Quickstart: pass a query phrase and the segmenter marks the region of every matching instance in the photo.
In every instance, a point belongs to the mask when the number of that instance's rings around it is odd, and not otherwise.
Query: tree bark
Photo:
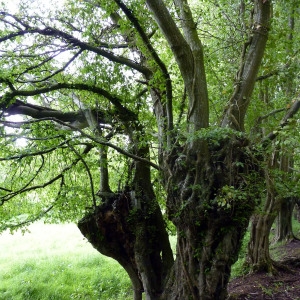
[[[78,227],[82,233],[93,246],[96,249],[102,254],[106,256],[111,257],[120,263],[120,264],[126,271],[132,283],[134,294],[134,300],[142,300],[143,285],[138,272],[134,254],[133,244],[135,239],[129,228],[126,218],[129,214],[130,200],[129,194],[124,193],[110,198],[107,203],[102,204],[93,211],[87,215],[78,222]]]
[[[248,251],[246,261],[249,265],[253,271],[274,272],[274,267],[273,262],[270,256],[269,249],[269,236],[272,225],[278,213],[281,201],[279,197],[277,197],[272,176],[270,173],[270,169],[274,169],[276,166],[276,156],[273,160],[269,160],[268,165],[265,170],[266,193],[266,197],[265,201],[263,205],[262,212],[255,214],[252,218],[250,233],[250,239],[248,245]]]
[[[174,261],[163,219],[159,207],[152,203],[152,211],[146,215],[144,210],[135,208],[136,203],[141,200],[136,198],[135,192],[129,191],[113,195],[104,203],[97,207],[78,222],[78,226],[81,232],[93,246],[97,250],[104,255],[111,257],[120,263],[130,277],[134,293],[134,300],[141,300],[143,291],[147,299],[159,299],[163,289],[166,278]],[[142,206],[146,204],[142,201]]]
[[[251,182],[246,183],[245,178],[258,178],[260,173],[256,164],[245,150],[248,141],[230,136],[221,141],[219,147],[209,146],[210,161],[203,161],[199,155],[196,159],[187,156],[176,159],[173,170],[173,175],[170,179],[167,206],[169,215],[176,227],[178,235],[177,248],[177,255],[173,271],[161,299],[225,299],[227,294],[227,285],[230,275],[231,265],[236,261],[243,237],[255,204],[255,197],[250,196]]]
[[[288,199],[283,199],[282,203],[281,203],[277,219],[277,224],[276,228],[274,242],[279,242],[283,241],[288,242],[294,239],[295,239],[294,232],[293,234],[292,221],[293,210],[295,206],[295,204],[294,199],[290,198],[286,198]]]
[[[244,45],[242,53],[240,69],[239,70],[236,77],[236,87],[234,92],[225,111],[221,124],[224,126],[228,126],[235,129],[244,131],[244,120],[250,101],[251,96],[254,88],[255,82],[262,59],[268,38],[268,33],[270,25],[271,11],[271,1],[256,0],[254,7],[254,14],[252,28],[252,32],[250,35],[249,39]]]
[[[298,199],[296,200],[295,211],[295,219],[299,221],[300,223],[300,200]]]

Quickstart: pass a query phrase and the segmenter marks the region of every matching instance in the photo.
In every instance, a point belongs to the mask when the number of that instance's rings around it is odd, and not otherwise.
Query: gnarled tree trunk
[[[230,274],[231,266],[237,259],[242,239],[255,205],[255,198],[251,192],[251,180],[260,176],[256,164],[250,154],[245,150],[247,144],[244,139],[239,139],[233,136],[229,136],[220,142],[219,147],[209,147],[210,160],[202,160],[201,155],[194,155],[188,153],[174,162],[173,174],[169,182],[168,207],[169,214],[177,229],[177,255],[174,269],[164,293],[163,299],[225,299],[227,292],[227,285]]]
[[[133,192],[128,191],[113,195],[104,203],[92,211],[79,221],[78,226],[81,232],[96,249],[102,254],[113,258],[120,263],[129,275],[134,291],[134,300],[141,300],[144,291],[147,299],[158,299],[164,288],[164,284],[169,271],[173,264],[173,257],[161,212],[157,205],[153,204],[151,212],[145,215],[141,209],[138,209],[134,206],[137,200]]]

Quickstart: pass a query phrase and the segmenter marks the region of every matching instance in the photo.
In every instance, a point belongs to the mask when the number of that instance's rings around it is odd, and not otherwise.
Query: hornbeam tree
[[[1,152],[0,213],[0,229],[23,226],[41,218],[53,222],[61,220],[78,221],[78,226],[82,233],[98,251],[117,260],[127,272],[131,280],[135,299],[142,299],[143,291],[148,299],[225,299],[231,266],[237,259],[241,243],[251,215],[264,189],[264,174],[261,170],[261,148],[277,136],[274,131],[262,141],[252,143],[250,132],[251,126],[246,123],[253,92],[268,40],[271,18],[271,0],[203,2],[180,0],[171,1],[155,0],[137,1],[67,0],[52,6],[41,6],[41,1],[22,4],[15,10],[3,7],[0,13]],[[177,243],[175,256],[170,246],[168,226],[176,229]],[[297,100],[289,113],[292,117],[299,108]]]

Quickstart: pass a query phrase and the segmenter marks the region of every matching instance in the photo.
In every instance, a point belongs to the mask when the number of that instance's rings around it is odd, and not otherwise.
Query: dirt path
[[[280,270],[277,275],[273,276],[265,273],[257,273],[244,276],[235,279],[230,282],[228,287],[229,295],[228,300],[295,300],[300,300],[300,240],[295,240],[286,245],[277,248],[275,253],[280,254],[280,261],[288,270]]]

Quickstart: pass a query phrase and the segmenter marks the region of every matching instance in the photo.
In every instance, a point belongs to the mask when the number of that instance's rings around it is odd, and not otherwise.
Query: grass
[[[69,299],[102,300],[127,300],[132,299],[132,293],[130,281],[126,273],[117,262],[100,254],[84,239],[75,224],[65,224],[53,225],[37,223],[29,227],[30,232],[23,235],[20,231],[12,235],[7,232],[0,235],[0,300],[65,300]],[[239,259],[232,267],[231,279],[246,273],[244,259],[246,254],[249,237],[249,232],[247,232],[244,239]],[[293,225],[295,234],[300,234],[300,223],[294,220]],[[176,237],[171,237],[171,243],[175,249]]]
[[[243,239],[242,245],[240,250],[238,260],[232,265],[231,270],[231,275],[230,277],[231,279],[247,274],[249,270],[245,265],[245,258],[247,254],[247,247],[250,237],[250,233],[251,232],[247,231]]]
[[[31,232],[23,234],[18,232],[11,236],[7,231],[0,235],[0,300],[43,300],[88,299],[92,300],[97,299],[118,299],[123,300],[132,299],[132,294],[130,281],[125,271],[113,260],[99,254],[83,237],[74,224],[46,225],[41,222],[28,227]]]

